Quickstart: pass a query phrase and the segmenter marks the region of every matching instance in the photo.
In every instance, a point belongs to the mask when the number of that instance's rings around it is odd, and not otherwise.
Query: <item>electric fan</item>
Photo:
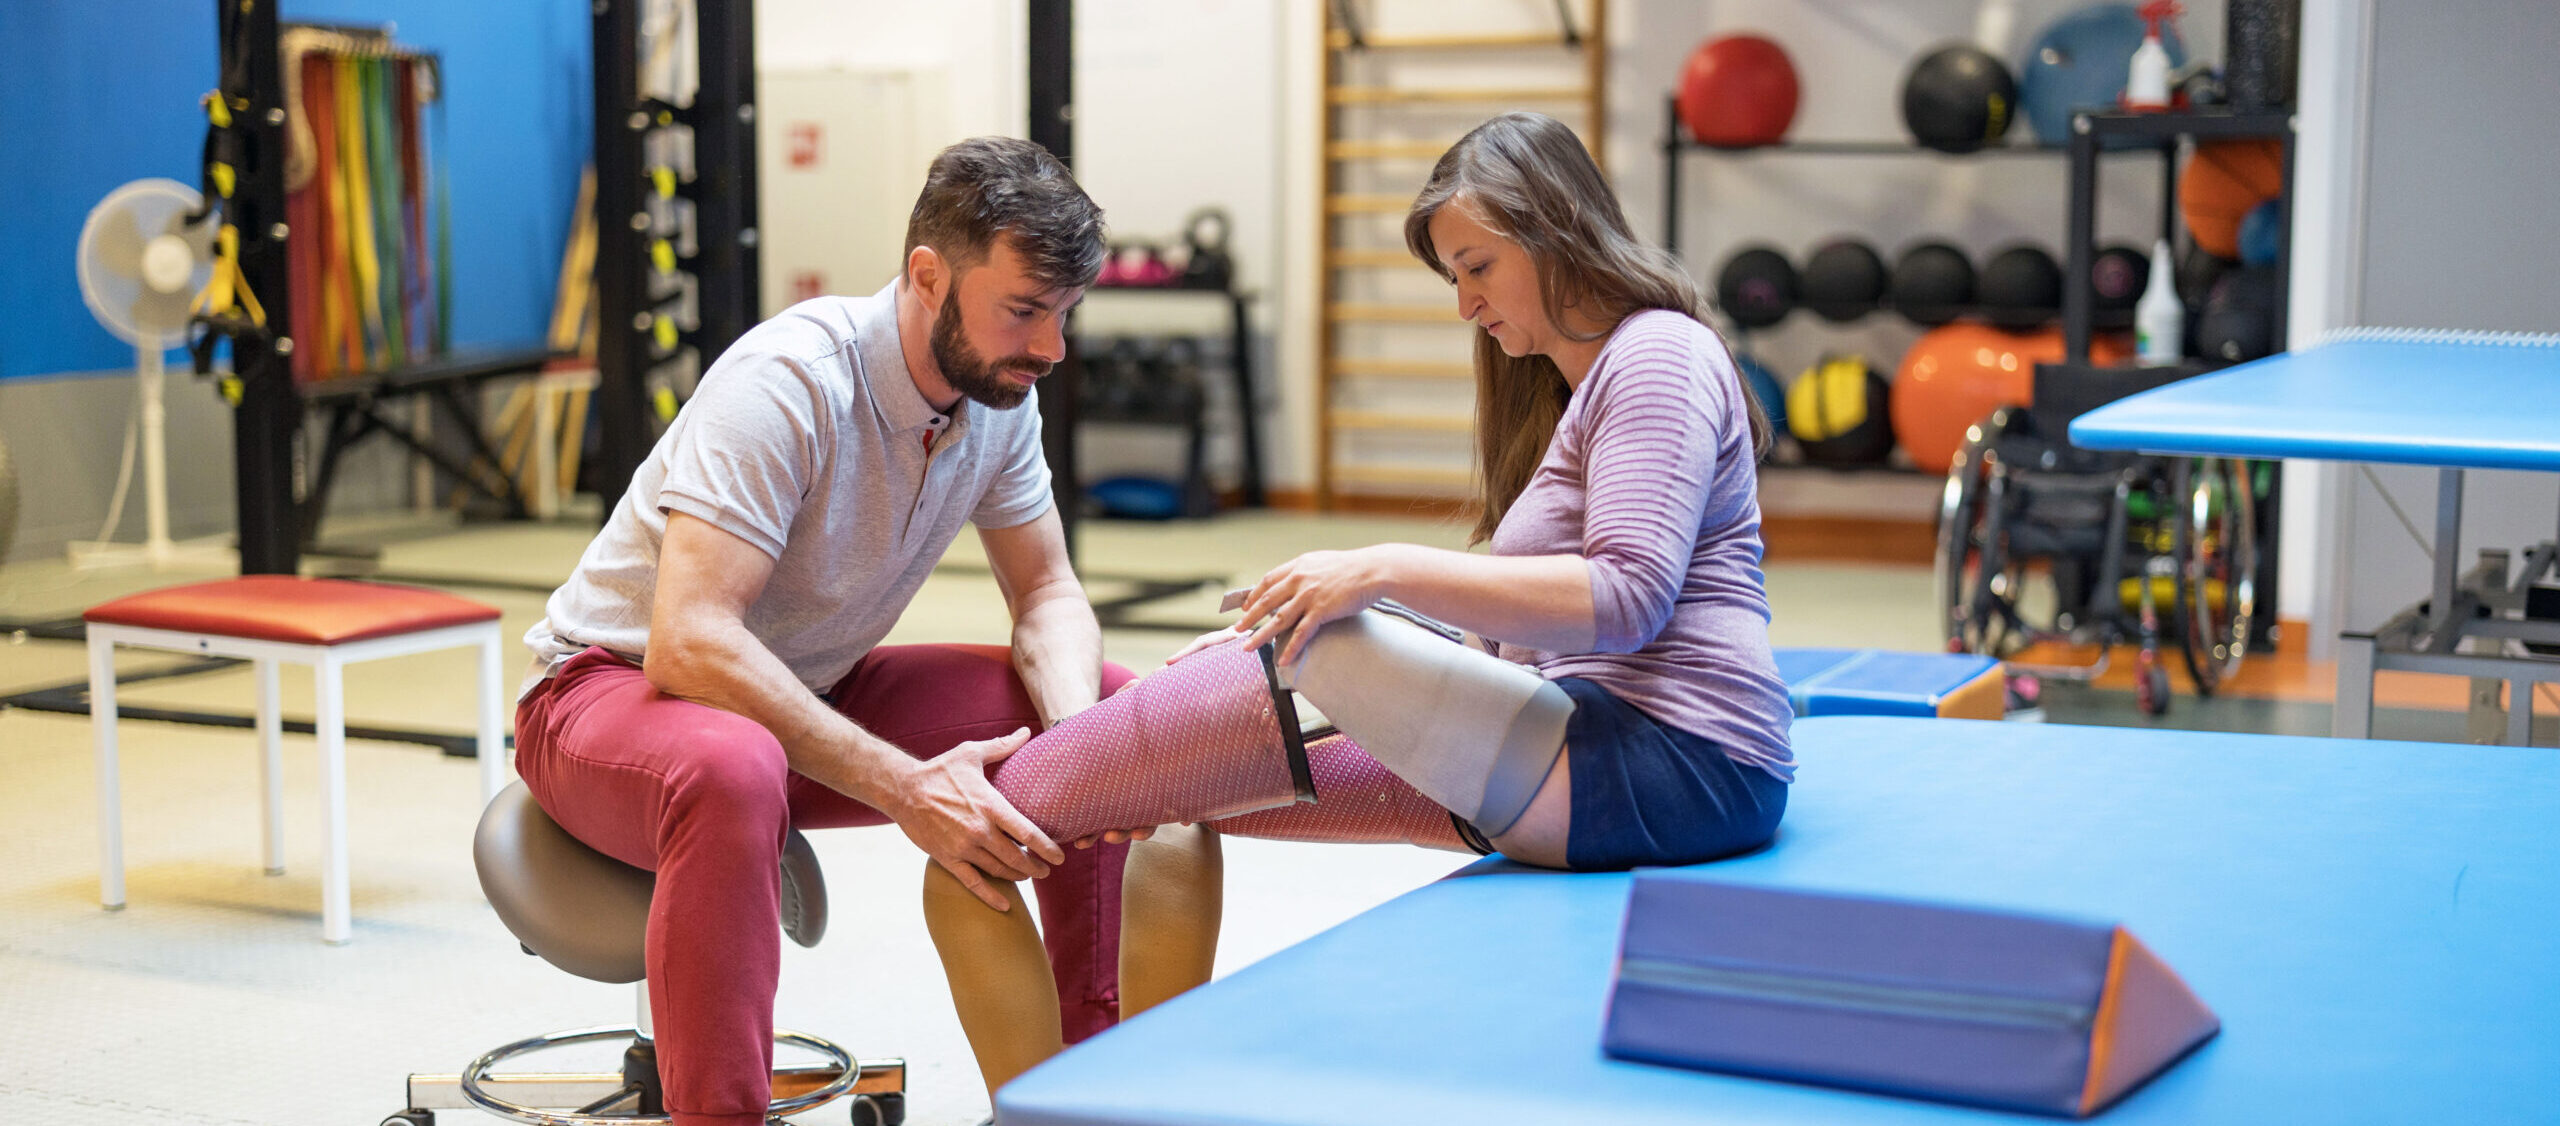
[[[160,568],[176,556],[169,532],[163,383],[165,350],[184,343],[193,299],[211,280],[216,223],[211,218],[191,225],[187,219],[202,207],[198,191],[171,179],[153,178],[130,182],[109,193],[89,214],[77,244],[77,272],[83,300],[106,330],[136,347],[136,411],[144,471],[146,538],[140,546],[114,543],[111,538],[120,521],[134,465],[136,426],[129,425],[122,466],[99,542],[72,544],[72,561],[83,566],[140,561]]]

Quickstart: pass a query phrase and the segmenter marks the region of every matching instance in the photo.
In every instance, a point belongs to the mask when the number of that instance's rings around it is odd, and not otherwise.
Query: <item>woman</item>
[[[1482,555],[1401,544],[1301,555],[1266,574],[1243,599],[1242,638],[1205,636],[1158,673],[1025,746],[995,774],[998,787],[1036,822],[1074,836],[1115,823],[1090,821],[1098,793],[1125,798],[1099,816],[1135,823],[1193,821],[1263,835],[1450,843],[1451,832],[1528,864],[1582,870],[1699,862],[1761,845],[1775,832],[1792,772],[1788,702],[1767,642],[1754,466],[1768,427],[1704,315],[1697,286],[1670,256],[1638,242],[1582,142],[1552,117],[1513,112],[1478,126],[1440,159],[1405,223],[1408,248],[1454,287],[1461,316],[1482,329],[1476,348]],[[1134,849],[1123,909],[1123,1015],[1206,977],[1215,934],[1217,863],[1213,832]],[[1287,698],[1264,687],[1253,651],[1269,644],[1268,676],[1291,684],[1358,744],[1321,740],[1282,778],[1273,751],[1288,742]],[[1464,630],[1465,645],[1409,628],[1371,609],[1389,601]],[[931,895],[937,940],[966,931],[967,896]],[[1365,835],[1327,831],[1351,809],[1403,810]],[[1311,780],[1317,803],[1236,813],[1280,803]]]

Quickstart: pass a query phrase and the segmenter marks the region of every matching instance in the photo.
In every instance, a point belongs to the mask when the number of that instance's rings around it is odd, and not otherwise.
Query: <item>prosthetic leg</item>
[[[1404,843],[1448,851],[1481,851],[1466,841],[1449,811],[1385,768],[1348,736],[1337,732],[1309,737],[1305,746],[1321,801],[1253,812],[1216,820],[1210,825],[1222,835],[1290,841],[1371,844]]]
[[[1204,821],[1300,802],[1315,802],[1317,796],[1293,703],[1279,687],[1270,647],[1253,650],[1231,642],[1207,649],[1132,683],[1111,697],[1051,727],[1003,760],[991,777],[999,791],[1051,838],[1064,843],[1110,830]]]
[[[1508,831],[1534,798],[1558,756],[1574,706],[1567,693],[1532,670],[1450,640],[1436,625],[1401,612],[1366,611],[1319,626],[1293,665],[1279,669],[1280,677],[1379,762],[1489,839]]]

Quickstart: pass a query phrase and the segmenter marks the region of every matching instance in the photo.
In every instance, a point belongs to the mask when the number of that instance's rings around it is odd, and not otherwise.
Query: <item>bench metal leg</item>
[[[2339,738],[2366,739],[2371,737],[2373,703],[2375,636],[2367,633],[2341,632],[2338,643],[2332,734]]]
[[[120,786],[118,765],[116,681],[113,642],[93,630],[87,642],[90,674],[90,702],[98,798],[101,861],[101,904],[109,910],[121,909],[126,903],[120,813]]]
[[[280,683],[278,662],[271,658],[255,659],[257,701],[256,724],[260,756],[263,868],[267,876],[278,876],[284,873],[283,835]]]

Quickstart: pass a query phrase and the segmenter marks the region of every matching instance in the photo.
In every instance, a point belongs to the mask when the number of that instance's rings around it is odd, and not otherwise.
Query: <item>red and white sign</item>
[[[788,167],[795,169],[813,169],[819,166],[821,160],[822,124],[812,121],[791,122],[787,127],[787,141]]]

